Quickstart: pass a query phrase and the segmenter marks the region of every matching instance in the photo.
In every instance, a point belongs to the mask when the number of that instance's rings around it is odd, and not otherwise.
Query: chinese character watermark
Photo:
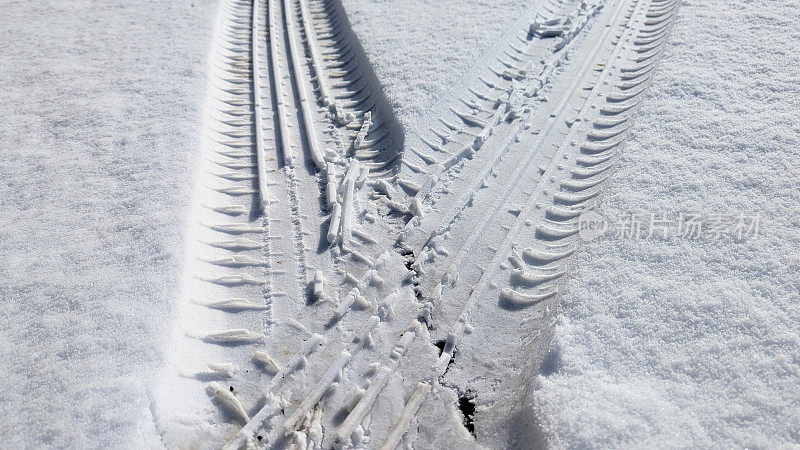
[[[629,239],[633,240],[652,239],[667,240],[674,239],[718,241],[723,240],[745,241],[759,235],[761,220],[760,214],[730,213],[717,213],[656,212],[642,213],[626,212],[611,220],[592,210],[588,210],[581,213],[578,219],[578,231],[581,239],[588,241],[607,235],[620,239]]]

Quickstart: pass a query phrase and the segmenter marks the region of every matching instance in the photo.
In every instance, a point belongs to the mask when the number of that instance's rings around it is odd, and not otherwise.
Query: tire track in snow
[[[365,319],[374,328],[386,315],[373,298],[389,296],[384,284],[399,285],[406,270],[399,256],[382,256],[373,235],[385,235],[376,220],[376,203],[369,199],[363,187],[396,173],[402,137],[373,76],[337,1],[260,0],[248,1],[222,0],[211,62],[211,79],[205,125],[209,137],[202,148],[211,168],[224,167],[226,171],[199,176],[194,214],[202,223],[187,251],[200,257],[201,264],[188,264],[196,276],[184,283],[185,294],[216,297],[179,306],[180,322],[190,331],[174,340],[172,364],[183,377],[165,383],[168,398],[162,397],[163,421],[204,410],[202,381],[217,410],[207,432],[222,441],[230,428],[249,422],[276,395],[282,400],[320,375],[327,380],[328,349],[350,341],[340,353],[342,368],[368,338],[353,332]],[[186,427],[179,418],[165,428],[165,435],[179,435]],[[381,327],[381,335],[406,334],[407,328]],[[382,337],[371,339],[370,350],[386,347]],[[324,394],[323,385],[316,383],[309,399]]]
[[[274,242],[268,238],[274,227],[263,214],[272,200],[271,194],[275,173],[266,163],[272,156],[274,149],[265,144],[273,139],[270,92],[261,83],[268,59],[264,50],[266,9],[262,2],[223,1],[220,5],[210,61],[210,76],[203,122],[204,128],[201,144],[201,162],[196,180],[187,250],[186,278],[182,286],[182,302],[177,305],[178,329],[171,345],[168,372],[155,399],[165,444],[180,440],[181,430],[191,429],[180,418],[211,406],[209,395],[227,420],[236,422],[248,416],[247,408],[258,399],[247,391],[240,392],[232,387],[259,382],[254,372],[248,369],[253,348],[263,342],[267,326],[272,321],[275,310],[274,299],[282,294],[276,287],[275,267],[279,261]]]
[[[332,215],[324,238],[332,247],[311,256],[333,256],[344,282],[355,287],[344,287],[345,296],[327,295],[308,312],[294,310],[293,318],[278,326],[267,343],[268,352],[263,355],[295,354],[288,365],[282,365],[270,356],[263,358],[278,371],[264,392],[265,402],[228,445],[235,448],[248,442],[282,442],[284,430],[296,441],[320,443],[321,438],[313,433],[305,417],[333,382],[332,376],[342,370],[365,371],[352,362],[361,352],[386,353],[395,345],[392,336],[414,336],[411,319],[404,327],[383,324],[389,313],[379,300],[398,294],[384,287],[401,285],[400,275],[408,273],[399,256],[393,253],[379,253],[373,236],[386,234],[369,230],[375,222],[375,205],[361,191],[363,187],[394,173],[398,154],[392,120],[379,106],[384,103],[374,86],[374,76],[363,68],[363,57],[342,17],[342,7],[334,2],[284,2],[272,9],[281,8],[287,57],[294,99],[300,110],[298,124],[311,158],[304,164],[294,163],[294,173],[313,167],[321,174],[316,186],[325,192],[324,203]],[[404,315],[412,317],[417,305],[409,291],[406,295]],[[318,345],[297,354],[292,343],[311,339]],[[315,92],[322,109],[314,111],[308,92]],[[313,190],[311,178],[304,177],[297,181],[306,183],[306,192]],[[317,421],[330,421],[336,418],[315,416]],[[318,269],[312,282],[314,291],[317,286]],[[304,61],[300,54],[301,44],[308,58]],[[277,26],[273,26],[273,38],[278,34]],[[379,330],[381,337],[370,334],[374,330]],[[302,368],[292,361],[301,361]]]
[[[190,348],[182,362],[220,358],[195,378],[209,382],[208,389],[221,413],[210,425],[231,448],[252,445],[323,447],[348,445],[392,448],[406,438],[410,443],[432,423],[448,428],[436,418],[452,413],[453,406],[430,399],[468,395],[481,406],[475,419],[476,435],[483,444],[498,434],[483,417],[507,418],[510,410],[497,405],[513,405],[527,386],[514,383],[522,372],[536,370],[555,310],[559,281],[575,248],[576,216],[593,205],[663,44],[676,3],[672,0],[570,1],[545,4],[535,22],[523,25],[464,95],[426,134],[412,142],[400,161],[403,140],[339,2],[331,0],[266,0],[254,2],[255,15],[245,14],[250,3],[226,0],[219,20],[224,33],[213,64],[226,70],[252,70],[256,100],[226,99],[242,118],[250,105],[256,130],[244,131],[247,119],[207,120],[208,128],[222,129],[229,149],[222,149],[223,164],[235,171],[217,193],[245,200],[245,204],[213,206],[214,213],[238,217],[248,210],[247,221],[217,227],[216,232],[248,233],[258,239],[231,241],[220,249],[237,253],[210,261],[211,267],[235,267],[242,275],[221,275],[205,266],[204,282],[220,292],[242,295],[212,308],[240,311],[233,317],[191,312],[196,324],[237,324],[201,335],[202,348]],[[269,23],[269,41],[251,41],[249,61],[237,53],[246,43],[245,18],[258,30],[259,19]],[[476,366],[489,355],[498,360],[492,375]],[[524,369],[517,366],[520,350],[535,357]],[[520,339],[522,347],[505,345],[510,337]],[[416,436],[403,437],[416,420]],[[621,67],[617,58],[632,60],[634,66]],[[241,89],[225,93],[240,96],[248,93]]]
[[[534,374],[545,348],[558,299],[558,285],[576,245],[577,215],[592,207],[613,161],[667,34],[677,2],[641,0],[637,2],[580,3],[568,20],[556,21],[544,16],[527,30],[531,34],[559,33],[562,39],[554,44],[554,55],[574,44],[570,58],[556,64],[546,63],[540,74],[550,74],[547,67],[561,67],[548,94],[559,100],[536,106],[515,131],[504,130],[503,121],[515,122],[529,111],[517,106],[513,114],[497,117],[497,99],[493,108],[481,108],[476,100],[459,100],[473,111],[451,110],[458,120],[442,120],[447,131],[431,130],[441,141],[420,140],[443,157],[437,158],[417,152],[407,154],[413,161],[402,175],[416,176],[420,186],[413,199],[421,213],[409,223],[403,242],[417,254],[415,266],[424,298],[431,304],[431,334],[441,342],[441,355],[427,370],[399,370],[407,384],[408,402],[383,444],[389,449],[398,444],[432,386],[447,386],[463,397],[468,394],[482,407],[483,421],[476,417],[477,435],[485,443],[510,431],[499,429],[509,422],[527,387],[518,372]],[[496,76],[507,79],[524,78],[522,72],[493,70]],[[499,83],[481,78],[481,83],[513,98],[516,90],[495,89]],[[575,24],[591,24],[588,36],[581,40]],[[492,103],[493,98],[473,88],[471,92],[477,99]],[[518,365],[526,349],[535,359],[529,364]],[[475,137],[467,143],[453,140],[453,134]],[[526,87],[542,88],[548,82],[540,78]],[[594,25],[590,9],[603,7]],[[621,59],[634,63],[629,67],[620,66]],[[493,373],[487,373],[486,359],[490,360]],[[493,134],[500,147],[492,151]],[[511,48],[522,56],[527,49]],[[430,414],[442,405],[429,405]],[[485,304],[489,298],[496,299],[494,306]],[[565,43],[564,35],[578,38]],[[522,345],[505,345],[519,339]],[[531,244],[524,251],[519,242]],[[531,180],[535,189],[525,187]]]

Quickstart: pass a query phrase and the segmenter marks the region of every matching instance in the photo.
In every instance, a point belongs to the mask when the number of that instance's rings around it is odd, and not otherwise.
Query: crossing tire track
[[[548,1],[514,26],[487,64],[467,77],[462,96],[433,110],[428,130],[405,140],[338,0],[222,0],[212,54],[201,172],[198,176],[184,292],[187,300],[178,309],[180,329],[169,362],[181,377],[167,381],[158,416],[167,445],[194,425],[184,417],[197,417],[204,424],[196,439],[235,448],[266,446],[389,448],[433,436],[453,444],[499,446],[529,386],[527,374],[536,373],[549,340],[564,277],[577,246],[577,217],[597,202],[661,52],[677,7],[677,0]],[[458,420],[442,424],[441,417],[458,417],[456,404],[477,404],[472,437]]]

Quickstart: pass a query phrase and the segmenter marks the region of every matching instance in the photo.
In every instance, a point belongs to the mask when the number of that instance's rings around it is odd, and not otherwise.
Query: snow
[[[506,31],[507,27],[527,11],[539,4],[537,0],[501,0],[489,2],[482,0],[462,0],[455,2],[434,2],[422,0],[389,0],[377,2],[366,0],[342,0],[350,21],[396,115],[406,131],[410,131],[438,102],[452,98],[451,90],[458,89],[463,76],[487,56],[493,45]]]
[[[796,150],[800,144],[800,128],[796,116],[800,102],[797,44],[799,37],[792,24],[800,18],[796,8],[787,4],[760,2],[734,5],[723,1],[683,3],[667,52],[659,67],[614,180],[606,192],[600,213],[607,218],[621,217],[625,212],[688,212],[761,214],[760,236],[745,242],[674,239],[629,240],[609,237],[586,244],[574,264],[563,300],[563,314],[557,327],[550,366],[539,378],[532,399],[542,430],[554,447],[786,447],[800,443],[800,315],[797,272],[800,267],[800,245]]]
[[[615,176],[598,212],[611,219],[629,211],[665,213],[693,212],[761,214],[761,236],[750,241],[622,240],[609,237],[586,244],[571,268],[553,348],[530,399],[535,413],[535,437],[555,447],[744,446],[796,446],[800,438],[800,317],[798,286],[798,172],[793,155],[798,147],[798,96],[796,7],[770,2],[741,3],[684,1],[671,40]],[[406,130],[423,129],[427,110],[476,63],[500,33],[502,8],[475,2],[454,13],[455,5],[435,2],[403,8],[406,2],[345,1],[353,26]],[[498,34],[474,34],[477,20],[487,20]]]
[[[749,241],[630,240],[607,237],[585,244],[571,267],[552,350],[529,398],[535,414],[536,437],[555,447],[785,447],[800,444],[800,328],[799,289],[800,253],[797,152],[800,130],[796,116],[800,103],[798,8],[777,2],[744,3],[684,1],[671,40],[599,212],[610,219],[626,212],[739,212],[762,215],[761,235]],[[108,447],[152,445],[151,380],[164,364],[164,343],[172,330],[193,169],[200,132],[200,109],[206,90],[207,53],[218,3],[210,0],[176,4],[106,2],[98,6],[70,0],[50,5],[16,2],[5,5],[0,70],[0,110],[8,112],[0,127],[0,292],[5,310],[0,321],[1,432],[4,446]],[[493,47],[493,43],[533,0],[435,2],[344,0],[350,19],[395,112],[407,132],[422,128],[429,112]]]
[[[206,54],[217,2],[197,0],[193,3],[130,2],[14,2],[4,5],[0,92],[2,157],[0,161],[0,289],[4,311],[0,320],[2,351],[0,355],[0,428],[4,446],[103,447],[138,446],[148,406],[149,376],[161,362],[161,346],[176,289],[190,166],[196,151],[199,109],[205,87]]]

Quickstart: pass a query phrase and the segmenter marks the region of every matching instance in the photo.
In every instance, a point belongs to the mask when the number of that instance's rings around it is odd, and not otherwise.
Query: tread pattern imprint
[[[431,110],[424,133],[405,137],[338,0],[221,0],[209,68],[201,152],[186,246],[187,255],[176,327],[166,355],[166,374],[150,395],[153,422],[165,446],[200,448],[380,448],[505,447],[514,444],[514,428],[550,340],[562,285],[578,243],[578,214],[593,207],[620,153],[623,140],[663,49],[679,0],[548,0],[520,19],[454,95]]]

